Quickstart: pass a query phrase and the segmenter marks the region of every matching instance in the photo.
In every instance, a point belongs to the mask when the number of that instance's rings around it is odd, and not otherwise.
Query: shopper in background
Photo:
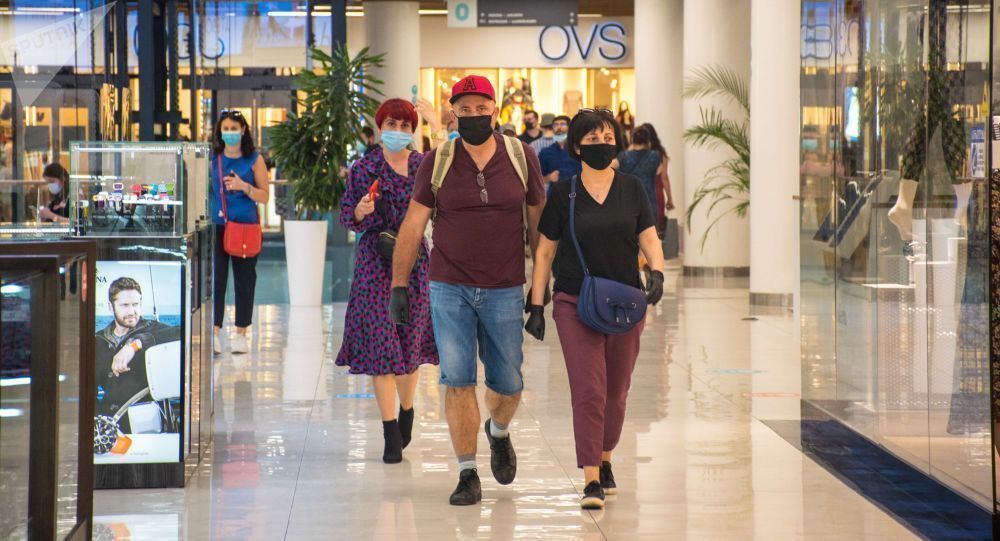
[[[524,143],[529,144],[538,139],[543,135],[539,125],[539,118],[537,112],[529,109],[523,113],[523,119],[525,130],[518,138]]]
[[[517,138],[516,130],[514,124],[508,123],[502,126],[499,132],[508,137],[512,137]]]
[[[645,190],[636,178],[613,170],[610,165],[621,147],[621,129],[608,110],[583,110],[574,117],[569,133],[569,149],[573,158],[582,161],[582,172],[575,180],[576,193],[571,195],[572,183],[563,182],[556,185],[545,207],[539,226],[540,237],[532,277],[532,298],[528,307],[530,315],[524,329],[538,340],[544,339],[543,293],[549,282],[554,260],[557,270],[554,291],[554,317],[569,377],[578,468],[584,469],[585,488],[581,506],[590,509],[604,507],[604,495],[618,492],[611,466],[612,455],[621,435],[631,377],[639,351],[639,340],[645,322],[640,322],[625,334],[609,335],[596,331],[581,321],[576,309],[584,274],[580,259],[571,239],[570,224],[570,198],[575,197],[575,232],[590,274],[642,289],[637,261],[640,250],[653,267],[645,288],[648,303],[655,305],[663,295],[663,252],[654,225],[654,220]]]
[[[368,126],[364,126],[362,129],[362,136],[361,145],[363,149],[361,155],[366,156],[379,147],[374,130]]]
[[[556,116],[551,113],[544,113],[541,117],[540,123],[543,136],[531,142],[530,147],[538,154],[547,147],[555,143],[554,134],[552,125]]]
[[[416,173],[424,155],[409,148],[417,125],[417,112],[409,101],[396,98],[382,102],[375,115],[375,121],[380,131],[382,144],[352,166],[341,205],[340,220],[345,227],[362,235],[357,243],[354,277],[345,318],[344,338],[335,364],[349,367],[351,374],[371,375],[383,426],[384,443],[383,461],[389,464],[402,462],[402,451],[411,442],[414,417],[414,401],[420,364],[439,364],[431,323],[428,282],[428,261],[421,257],[407,275],[404,291],[412,308],[410,326],[397,326],[390,320],[388,306],[392,274],[391,263],[378,249],[380,233],[393,233],[399,229],[410,203]],[[427,254],[426,241],[422,241],[421,250]],[[397,396],[399,400],[398,416],[396,408]]]
[[[543,176],[548,184],[547,194],[551,195],[554,184],[560,181],[565,181],[581,172],[580,161],[571,157],[566,144],[570,121],[568,116],[562,115],[555,118],[553,122],[553,138],[556,143],[544,149],[539,155],[539,160]]]
[[[44,168],[43,177],[48,191],[52,197],[48,204],[38,209],[38,219],[45,222],[68,223],[70,210],[67,199],[69,175],[65,168],[58,163],[51,163]]]
[[[657,176],[662,175],[666,178],[664,190],[667,194],[666,205],[668,209],[673,209],[673,203],[669,180],[666,174],[669,159],[665,150],[662,146],[654,128],[651,124],[645,123],[636,128],[633,133],[631,147],[619,155],[617,167],[619,171],[638,177],[644,188],[654,216],[658,216],[661,211],[656,207],[658,202],[656,183]]]
[[[214,261],[214,320],[215,330],[214,351],[218,354],[222,352],[220,339],[226,310],[226,293],[230,263],[232,263],[236,307],[235,322],[236,332],[230,344],[232,353],[249,353],[249,329],[252,323],[256,278],[257,257],[246,258],[231,256],[224,249],[223,241],[227,221],[238,223],[260,223],[258,204],[266,204],[270,196],[268,174],[264,160],[256,149],[248,122],[239,110],[223,110],[214,128],[213,141],[211,196],[212,219],[216,229]]]
[[[459,483],[450,498],[451,505],[474,505],[483,498],[476,465],[478,425],[481,419],[475,389],[477,382],[477,349],[485,369],[486,404],[491,414],[484,427],[491,449],[491,469],[499,484],[513,483],[518,465],[508,429],[517,409],[523,387],[521,367],[523,361],[524,253],[525,218],[523,211],[526,205],[527,230],[532,248],[537,244],[536,225],[545,199],[536,155],[523,143],[492,132],[499,111],[493,87],[487,78],[471,75],[455,83],[451,99],[461,138],[429,152],[416,174],[413,198],[400,231],[394,258],[390,311],[394,321],[402,326],[413,320],[406,287],[427,224],[435,210],[430,273],[431,311],[440,359],[441,384],[446,387],[445,411],[459,468]]]

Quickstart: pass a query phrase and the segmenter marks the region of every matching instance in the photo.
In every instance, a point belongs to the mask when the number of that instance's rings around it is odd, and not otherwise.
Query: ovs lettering
[[[599,55],[606,61],[615,62],[623,60],[627,55],[627,48],[625,37],[627,33],[625,28],[621,23],[615,22],[593,25],[586,43],[582,43],[575,27],[547,26],[542,29],[539,36],[539,50],[546,59],[552,62],[559,62],[566,59],[574,43],[582,60],[587,61],[595,47],[595,39],[599,38],[600,44],[596,47]],[[557,45],[550,40],[546,44],[546,38],[553,30],[558,37],[561,33],[560,38],[556,38]]]

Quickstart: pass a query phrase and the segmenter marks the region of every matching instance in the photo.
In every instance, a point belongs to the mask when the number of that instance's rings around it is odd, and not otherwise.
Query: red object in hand
[[[369,189],[369,197],[372,201],[376,201],[380,196],[378,192],[379,181],[380,180],[376,179]]]

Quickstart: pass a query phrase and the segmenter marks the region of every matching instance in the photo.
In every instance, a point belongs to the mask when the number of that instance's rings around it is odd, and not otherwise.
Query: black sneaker
[[[605,495],[600,482],[596,481],[591,481],[585,488],[583,497],[581,501],[581,507],[584,509],[603,509],[605,502]]]
[[[474,505],[482,500],[481,483],[476,469],[468,469],[461,472],[459,482],[455,490],[450,497],[450,505],[463,506]]]
[[[498,439],[494,438],[490,431],[490,420],[488,419],[485,425],[485,430],[491,449],[491,466],[492,472],[496,480],[502,485],[507,485],[513,482],[516,475],[517,466],[516,455],[512,445],[510,437]]]
[[[606,495],[613,495],[618,493],[618,491],[612,470],[611,462],[603,461],[600,470],[600,484]]]

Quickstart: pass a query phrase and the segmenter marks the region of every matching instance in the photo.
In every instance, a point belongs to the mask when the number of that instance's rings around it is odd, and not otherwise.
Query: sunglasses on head
[[[243,116],[239,110],[235,109],[222,109],[220,113],[220,117],[225,118],[242,118]]]
[[[590,113],[612,117],[614,116],[611,110],[606,108],[582,108],[577,112],[582,113]]]

